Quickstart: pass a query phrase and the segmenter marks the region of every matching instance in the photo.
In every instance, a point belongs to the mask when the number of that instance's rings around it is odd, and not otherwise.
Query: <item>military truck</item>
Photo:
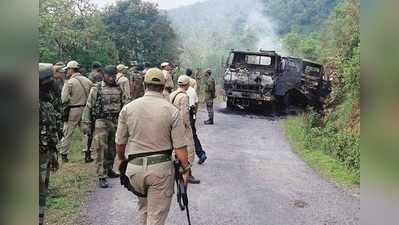
[[[280,103],[282,103],[284,107],[288,107],[290,105],[306,106],[308,105],[319,108],[321,107],[325,99],[329,94],[331,90],[330,87],[330,83],[328,77],[324,74],[324,69],[322,65],[309,60],[291,57],[282,57],[281,66],[281,73],[277,80],[274,93],[277,99],[280,99]]]
[[[237,105],[248,107],[270,103],[276,100],[275,99],[273,91],[277,77],[279,77],[280,73],[281,56],[274,51],[267,51],[261,50],[256,52],[248,51],[238,51],[232,50],[230,53],[224,68],[224,89],[227,100],[227,107],[230,108]]]

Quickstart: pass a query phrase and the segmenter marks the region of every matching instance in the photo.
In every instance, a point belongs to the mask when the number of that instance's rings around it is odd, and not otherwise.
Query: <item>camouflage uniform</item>
[[[208,117],[209,117],[208,121],[205,121],[207,125],[208,124],[213,124],[214,116],[213,101],[216,96],[215,93],[215,81],[213,77],[211,76],[211,72],[212,71],[208,70],[207,71],[205,74],[205,82],[206,80],[205,87],[205,100],[207,108],[208,113]]]
[[[39,104],[39,224],[44,224],[44,214],[46,206],[46,200],[48,192],[49,178],[51,169],[55,170],[58,168],[57,153],[57,144],[59,140],[57,134],[59,130],[57,126],[60,119],[58,113],[54,108],[51,102],[54,101],[51,91],[53,83],[49,82],[48,86],[40,85]],[[51,76],[47,76],[52,73],[52,64],[45,64],[39,63],[39,69],[41,84],[43,76],[47,81],[51,80]]]
[[[115,144],[115,135],[117,124],[117,120],[119,113],[123,106],[122,97],[122,90],[117,86],[110,86],[103,82],[99,83],[91,89],[86,106],[83,113],[82,122],[89,125],[93,122],[95,123],[94,140],[94,148],[97,153],[97,157],[96,161],[97,167],[97,174],[99,179],[105,179],[106,175],[112,170],[116,153]]]

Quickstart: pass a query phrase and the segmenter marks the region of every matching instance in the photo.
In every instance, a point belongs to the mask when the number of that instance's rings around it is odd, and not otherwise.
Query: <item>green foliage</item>
[[[150,3],[139,0],[124,0],[119,2],[114,6],[107,8],[104,14],[104,22],[107,28],[107,32],[118,50],[120,61],[126,63],[132,60],[151,62],[154,66],[166,61],[176,63],[180,52],[177,37],[172,28],[169,21],[165,15],[161,15],[155,4]]]
[[[179,55],[177,43],[178,39],[165,16],[160,14],[155,5],[137,0],[128,1],[128,0],[121,1],[115,6],[111,6],[105,10],[99,10],[92,4],[90,0],[41,0],[39,7],[39,51],[40,61],[47,62],[67,61],[73,59],[79,61],[82,65],[89,67],[93,61],[99,61],[104,64],[115,64],[121,62],[127,63],[134,60],[149,62],[154,65],[158,65],[162,61],[175,61]]]
[[[315,0],[311,1],[307,0],[263,0],[266,14],[274,19],[278,23],[277,30],[278,34],[282,36],[288,33],[292,32],[307,33],[316,30],[320,29],[324,24],[325,19],[329,16],[331,12],[340,0]]]

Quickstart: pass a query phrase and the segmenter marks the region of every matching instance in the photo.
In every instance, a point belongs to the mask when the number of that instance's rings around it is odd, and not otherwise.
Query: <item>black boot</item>
[[[196,179],[194,176],[190,175],[188,178],[188,183],[195,184],[200,184],[200,180]]]
[[[85,151],[85,163],[89,163],[94,161],[93,157],[92,159],[91,156],[91,151]]]
[[[107,176],[110,178],[116,178],[120,177],[120,175],[116,173],[111,169],[110,168],[107,172]]]
[[[69,161],[69,160],[67,156],[67,154],[61,154],[63,164],[64,163],[70,162]]]
[[[108,188],[109,186],[108,182],[107,182],[106,178],[99,178],[99,184],[100,188]]]
[[[204,121],[205,126],[206,125],[213,125],[214,124],[213,119],[208,119],[210,120]]]

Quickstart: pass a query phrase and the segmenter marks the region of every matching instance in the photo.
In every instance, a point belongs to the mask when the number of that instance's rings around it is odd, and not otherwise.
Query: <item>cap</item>
[[[67,70],[65,69],[73,68],[77,69],[80,68],[80,64],[76,61],[72,61],[74,60],[68,62],[66,67],[62,68],[64,69]]]
[[[207,73],[211,74],[212,72],[210,68],[209,67],[206,71],[206,73]]]
[[[60,66],[65,67],[65,66],[64,62],[60,61],[58,62],[53,66]]]
[[[168,62],[163,62],[161,65],[161,67],[164,67],[170,65]]]
[[[148,84],[163,85],[165,84],[165,78],[161,70],[157,68],[151,68],[146,72],[144,80],[144,83]]]
[[[180,77],[179,75],[178,81],[178,85],[183,86],[189,84],[190,80],[190,76],[189,78],[187,75],[181,75]]]
[[[113,65],[108,65],[106,66],[105,66],[103,70],[104,74],[104,75],[108,75],[115,76],[117,73],[117,67],[116,67]]]
[[[119,71],[121,71],[125,69],[128,69],[128,67],[122,64],[120,64],[115,68]]]
[[[100,62],[96,61],[95,60],[92,64],[92,68],[95,69],[101,68],[102,66],[102,64]]]

